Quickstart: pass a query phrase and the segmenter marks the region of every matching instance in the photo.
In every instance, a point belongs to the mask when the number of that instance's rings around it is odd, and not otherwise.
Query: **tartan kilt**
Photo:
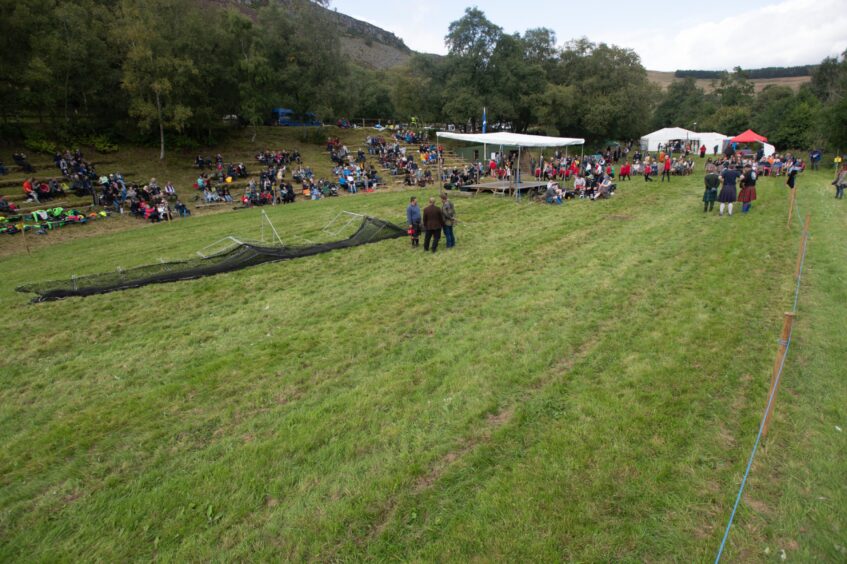
[[[756,200],[757,196],[755,186],[744,186],[741,190],[738,196],[738,200],[743,203],[749,203]]]
[[[717,197],[717,192],[718,194],[717,188],[707,188],[704,192],[703,198],[703,202],[712,202],[716,201]]]

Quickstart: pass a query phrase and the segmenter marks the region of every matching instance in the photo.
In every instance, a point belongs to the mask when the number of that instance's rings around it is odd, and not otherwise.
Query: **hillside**
[[[769,85],[777,85],[788,86],[796,91],[804,84],[811,81],[811,76],[801,76],[799,77],[791,77],[760,79],[751,79],[757,93]],[[662,88],[665,89],[673,82],[681,79],[675,77],[673,72],[654,71],[648,70],[648,79]],[[708,92],[713,91],[712,80],[706,79],[696,79],[696,84]]]
[[[342,50],[355,63],[368,68],[383,70],[403,65],[411,56],[413,52],[406,46],[402,39],[390,32],[332,9],[326,8],[316,4],[311,5],[327,20],[327,27],[334,28],[339,35]],[[255,21],[259,8],[267,3],[267,0],[200,0],[201,2],[233,8]],[[283,0],[284,4],[292,0]]]

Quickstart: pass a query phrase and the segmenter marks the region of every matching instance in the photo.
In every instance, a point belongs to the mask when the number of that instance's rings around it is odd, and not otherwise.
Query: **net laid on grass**
[[[231,245],[227,248],[211,255],[183,261],[166,262],[129,269],[59,280],[29,284],[16,288],[17,291],[37,294],[34,302],[49,301],[68,297],[94,295],[152,284],[192,279],[241,269],[265,263],[310,256],[334,250],[347,248],[405,236],[406,232],[403,228],[383,220],[362,215],[361,222],[357,230],[347,238],[330,242],[305,245],[274,245],[246,242],[230,237]]]

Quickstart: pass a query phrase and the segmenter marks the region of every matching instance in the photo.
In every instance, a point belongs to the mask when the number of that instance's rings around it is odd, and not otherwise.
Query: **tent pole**
[[[518,155],[517,164],[513,172],[512,177],[515,182],[516,180],[517,185],[515,191],[517,201],[520,199],[520,174],[521,152],[521,146],[518,146],[519,152],[518,150]]]

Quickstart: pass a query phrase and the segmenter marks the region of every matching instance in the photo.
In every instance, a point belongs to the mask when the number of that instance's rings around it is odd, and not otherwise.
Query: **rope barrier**
[[[714,562],[718,564],[723,554],[736,513],[752,467],[753,462],[762,438],[767,418],[776,394],[789,351],[793,333],[793,326],[785,342],[785,350],[782,356],[779,369],[772,388],[760,425],[745,471],[725,532]],[[799,271],[796,279],[793,312],[797,312],[801,279],[807,251],[808,231],[804,229],[803,236],[803,248]]]
[[[751,470],[752,465],[760,443],[764,427],[766,415],[770,408],[777,389],[775,385],[769,397],[766,408],[761,420],[759,429],[736,499],[719,549],[715,559],[715,564],[720,562],[729,534],[732,525]],[[783,355],[776,381],[778,383],[781,378],[785,361],[787,357],[791,342],[790,336],[786,344],[786,350]]]

